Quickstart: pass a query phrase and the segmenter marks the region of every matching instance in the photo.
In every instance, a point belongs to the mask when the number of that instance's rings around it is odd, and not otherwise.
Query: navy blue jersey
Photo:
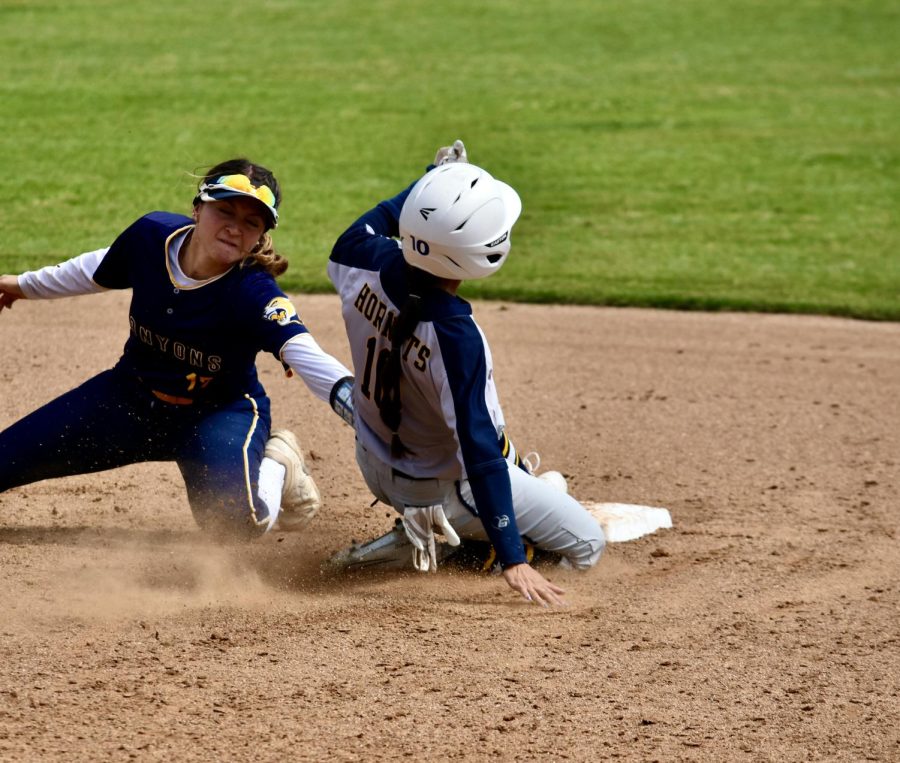
[[[290,303],[271,275],[256,266],[232,268],[220,277],[195,286],[178,285],[170,269],[169,244],[194,224],[189,217],[157,211],[138,219],[115,240],[92,277],[97,284],[108,289],[133,289],[129,314],[130,334],[118,366],[144,382],[150,389],[183,401],[216,402],[262,393],[255,366],[255,357],[260,350],[270,352],[280,360],[279,352],[289,339],[307,331]]]
[[[397,242],[398,218],[409,189],[364,214],[336,241],[327,270],[340,295],[355,371],[354,404],[358,438],[365,448],[396,469],[414,478],[469,479],[479,516],[504,566],[526,560],[514,516],[507,462],[502,453],[501,438],[504,422],[495,386],[491,354],[485,336],[473,318],[470,303],[435,287],[424,294],[420,321],[404,350],[401,382],[402,418],[398,434],[409,452],[396,459],[390,453],[391,433],[379,416],[379,370],[390,347],[390,328],[409,294],[406,263]]]

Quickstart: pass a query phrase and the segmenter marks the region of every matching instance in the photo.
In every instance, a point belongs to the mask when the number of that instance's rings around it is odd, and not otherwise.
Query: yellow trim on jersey
[[[512,462],[517,467],[521,466],[521,461],[517,451],[516,452],[510,440],[504,431],[502,434],[503,439],[502,446],[502,456],[508,460],[509,460],[510,450],[514,451],[514,458]]]
[[[177,282],[171,268],[170,257],[170,246],[173,240],[180,235],[192,229],[196,226],[191,224],[182,227],[171,233],[166,239],[164,249],[165,265],[171,284],[179,288],[184,288],[183,285]]]
[[[189,284],[184,284],[177,281],[171,267],[170,246],[176,237],[192,230],[196,227],[193,223],[178,229],[173,232],[167,237],[164,248],[165,264],[170,283],[179,290],[191,290],[200,288],[212,282],[217,280],[227,274],[231,268],[222,273],[207,279]]]
[[[242,448],[242,452],[244,467],[244,476],[248,502],[252,520],[256,526],[260,526],[261,524],[268,523],[268,518],[262,522],[257,517],[255,504],[253,500],[253,495],[249,470],[249,465],[248,450],[259,419],[258,409],[255,400],[247,394],[243,396],[251,403],[254,413],[252,422],[250,426]]]
[[[194,399],[190,398],[174,396],[168,394],[157,390],[151,390],[151,393],[160,400],[169,404],[176,405],[191,405],[194,403]]]

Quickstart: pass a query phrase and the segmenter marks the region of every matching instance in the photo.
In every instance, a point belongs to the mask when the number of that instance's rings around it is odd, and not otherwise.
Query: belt
[[[438,478],[426,477],[416,477],[412,476],[394,468],[391,468],[392,476],[402,478],[407,480],[416,481],[423,481],[434,480]]]
[[[167,394],[157,390],[151,390],[152,394],[158,399],[169,404],[186,406],[187,405],[192,405],[195,401],[191,398],[179,397]]]

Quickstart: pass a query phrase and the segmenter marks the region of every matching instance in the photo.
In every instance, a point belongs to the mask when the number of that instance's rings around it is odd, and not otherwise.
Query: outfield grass
[[[500,276],[464,287],[468,296],[518,300],[714,309],[819,312],[892,320],[900,319],[900,56],[900,4],[883,0],[611,0],[443,2],[261,0],[253,3],[92,0],[1,0],[0,10],[0,143],[7,170],[0,174],[0,270],[16,272],[106,244],[134,218],[151,209],[187,210],[196,183],[189,173],[241,153],[274,169],[285,189],[282,223],[275,240],[293,264],[283,284],[290,289],[328,291],[325,262],[333,240],[355,216],[415,178],[441,145],[462,136],[473,158],[521,191],[525,211],[514,232],[514,253]]]

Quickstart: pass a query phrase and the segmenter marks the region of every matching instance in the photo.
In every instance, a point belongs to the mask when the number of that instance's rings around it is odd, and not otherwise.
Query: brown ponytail
[[[276,252],[270,234],[265,232],[259,242],[249,255],[242,260],[241,267],[257,266],[274,277],[282,275],[288,268],[288,260]]]

